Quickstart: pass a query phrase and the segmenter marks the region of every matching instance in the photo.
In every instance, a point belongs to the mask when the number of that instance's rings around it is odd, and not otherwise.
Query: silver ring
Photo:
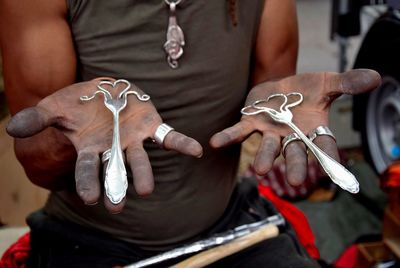
[[[301,140],[300,136],[296,133],[293,133],[285,137],[282,141],[282,151],[281,151],[283,156],[285,156],[285,151],[286,147],[290,144],[289,143],[296,141],[301,141]]]
[[[101,160],[103,164],[110,159],[111,155],[111,148],[107,150],[102,153],[102,156]]]
[[[173,4],[177,5],[181,4],[179,3],[182,2],[182,0],[171,1],[169,0],[165,0],[165,3],[169,5]]]
[[[322,136],[324,135],[332,137],[335,141],[336,143],[336,139],[334,135],[330,129],[326,126],[319,126],[310,132],[308,136],[311,141],[313,141],[318,136]]]
[[[154,139],[159,146],[163,147],[164,140],[168,133],[175,129],[164,123],[162,123],[156,130],[154,135]]]

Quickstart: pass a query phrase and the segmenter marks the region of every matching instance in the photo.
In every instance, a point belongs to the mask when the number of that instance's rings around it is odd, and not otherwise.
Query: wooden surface
[[[5,133],[5,128],[9,118],[8,116],[0,121],[0,222],[9,226],[20,226],[25,225],[25,217],[31,212],[43,206],[48,194],[45,190],[33,185],[27,178],[21,166],[15,156],[13,149],[13,139]]]
[[[229,256],[253,245],[269,238],[275,237],[279,234],[279,230],[277,226],[270,224],[268,224],[253,232],[242,237],[236,239],[226,244],[204,251],[185,260],[171,267],[172,268],[197,268],[204,267],[221,259],[227,256]]]
[[[370,242],[357,244],[357,259],[356,268],[372,268],[376,267],[381,262],[390,260],[391,253],[382,241],[377,242]]]
[[[395,214],[390,208],[390,204],[386,209],[385,211],[383,227],[383,241],[397,259],[399,259],[400,257],[400,215]]]

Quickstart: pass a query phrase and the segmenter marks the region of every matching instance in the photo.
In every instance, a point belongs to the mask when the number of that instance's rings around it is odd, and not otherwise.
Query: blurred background
[[[240,176],[254,176],[262,183],[272,188],[278,196],[293,203],[304,212],[308,219],[316,238],[316,243],[321,255],[321,263],[327,267],[399,267],[400,249],[400,208],[399,173],[396,164],[400,154],[400,87],[398,83],[400,76],[400,11],[400,0],[387,1],[337,0],[297,0],[300,40],[298,72],[323,71],[345,71],[354,67],[377,69],[384,77],[382,86],[372,94],[360,96],[355,99],[348,96],[341,97],[333,105],[330,116],[330,128],[336,136],[343,163],[354,173],[360,182],[361,192],[355,195],[339,190],[321,173],[314,159],[310,158],[309,177],[302,188],[293,188],[285,183],[282,159],[278,160],[273,170],[265,177],[256,176],[252,170],[252,163],[259,140],[257,135],[252,136],[244,145],[240,169]],[[47,192],[31,184],[14,156],[12,139],[5,133],[5,127],[9,118],[5,102],[2,79],[0,79],[0,254],[20,235],[26,232],[25,221],[27,214],[41,207],[46,200]]]

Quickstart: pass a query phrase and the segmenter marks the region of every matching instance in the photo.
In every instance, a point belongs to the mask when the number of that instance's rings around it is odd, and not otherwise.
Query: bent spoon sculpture
[[[240,112],[244,115],[256,115],[262,113],[268,114],[274,121],[288,125],[301,139],[309,149],[315,156],[324,170],[334,183],[338,185],[343,189],[353,193],[359,193],[359,184],[355,176],[339,163],[328,155],[312,142],[292,121],[293,115],[290,109],[300,104],[303,100],[303,95],[300,93],[294,92],[286,95],[284,94],[276,94],[270,95],[267,99],[257,100],[250,105],[243,108]],[[283,102],[280,107],[279,111],[262,105],[263,104],[267,104],[271,99],[278,97],[283,98]],[[298,100],[288,103],[288,96],[299,96]]]
[[[104,105],[113,113],[113,134],[111,152],[109,160],[106,169],[104,185],[106,195],[113,204],[119,204],[126,195],[126,191],[128,187],[127,174],[123,159],[120,141],[119,126],[119,114],[127,106],[127,97],[129,94],[133,94],[141,101],[148,101],[151,97],[145,94],[141,95],[136,91],[130,90],[131,84],[127,80],[121,79],[114,82],[108,81],[101,81],[97,86],[98,90],[91,96],[84,96],[80,97],[80,101],[89,101],[95,98],[96,95],[100,93],[104,95]],[[123,91],[119,94],[117,98],[113,98],[112,94],[102,86],[107,85],[114,89],[121,83],[126,85]]]

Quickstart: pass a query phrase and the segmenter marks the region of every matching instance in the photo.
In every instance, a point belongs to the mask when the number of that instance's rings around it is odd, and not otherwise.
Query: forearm
[[[3,71],[5,90],[10,111],[14,114],[24,108],[36,105],[39,101],[57,90],[75,82],[76,70],[76,58],[70,30],[66,18],[66,7],[65,1],[52,1],[42,0],[34,1],[23,0],[19,1],[3,0],[0,3],[0,42],[2,57]]]
[[[278,79],[295,74],[296,68],[298,49],[298,29],[295,2],[292,0],[266,0],[258,33],[254,56],[254,64],[252,74],[253,86],[263,82]]]
[[[75,82],[76,68],[76,57],[70,31],[66,17],[66,1],[56,1],[40,0],[36,1],[22,0],[17,1],[11,0],[1,0],[0,5],[0,40],[5,90],[9,109],[12,115],[25,108],[35,106],[40,100],[62,88]],[[39,185],[48,188],[59,188],[61,180],[54,178],[60,178],[72,172],[75,159],[75,150],[67,138],[54,129],[47,129],[46,131],[29,138],[15,140],[15,153],[25,170],[30,180]]]

